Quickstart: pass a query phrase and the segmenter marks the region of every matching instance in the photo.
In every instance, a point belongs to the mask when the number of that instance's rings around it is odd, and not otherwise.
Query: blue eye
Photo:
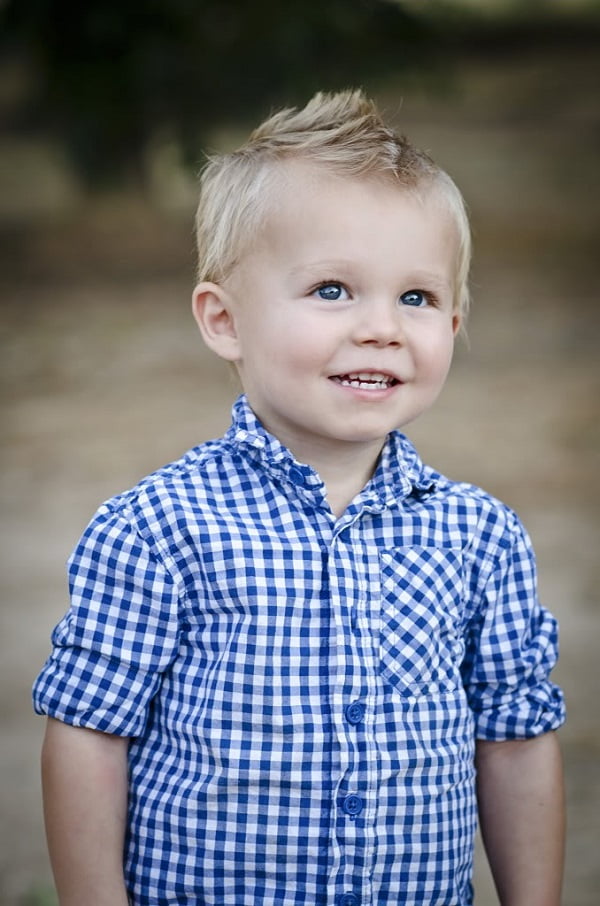
[[[340,301],[349,298],[346,290],[341,284],[333,282],[323,284],[315,290],[315,294],[321,299],[325,301]]]
[[[420,290],[410,290],[401,295],[400,300],[403,305],[415,307],[425,307],[429,301],[427,294]]]

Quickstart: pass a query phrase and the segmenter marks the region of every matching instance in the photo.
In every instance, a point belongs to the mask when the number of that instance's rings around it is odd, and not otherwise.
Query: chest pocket
[[[380,637],[380,663],[382,677],[399,692],[406,695],[424,695],[451,691],[461,684],[459,668],[464,654],[464,644],[461,627],[463,587],[462,570],[462,554],[461,550],[411,547],[382,551],[380,555],[382,595]]]

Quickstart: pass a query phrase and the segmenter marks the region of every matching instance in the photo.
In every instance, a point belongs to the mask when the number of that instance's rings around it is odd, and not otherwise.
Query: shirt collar
[[[369,494],[382,508],[394,506],[400,500],[410,497],[422,499],[435,491],[434,472],[424,465],[411,441],[399,431],[393,431],[388,436],[382,450],[377,468],[371,480],[362,493]]]
[[[400,431],[393,431],[388,436],[382,451],[377,468],[371,480],[357,497],[351,506],[376,512],[395,505],[401,500],[410,496],[421,499],[435,491],[434,473],[424,465],[412,443]],[[241,395],[235,402],[232,409],[232,423],[225,437],[226,442],[263,467],[269,473],[285,478],[305,493],[325,498],[325,489],[319,476],[311,467],[296,460],[290,450],[264,428],[252,410],[245,395]]]

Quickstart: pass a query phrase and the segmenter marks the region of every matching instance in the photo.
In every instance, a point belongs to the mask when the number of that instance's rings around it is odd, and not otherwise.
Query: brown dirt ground
[[[562,658],[555,674],[566,690],[570,719],[562,732],[568,785],[569,835],[565,906],[596,906],[600,891],[598,836],[600,805],[600,682],[596,655],[600,625],[598,533],[598,325],[597,203],[591,188],[598,169],[598,68],[591,56],[529,56],[504,63],[466,65],[439,98],[418,87],[388,86],[382,97],[393,110],[403,95],[402,127],[415,141],[431,149],[462,185],[472,210],[476,245],[470,348],[460,343],[449,384],[435,410],[409,430],[426,459],[454,477],[479,483],[517,508],[529,528],[538,553],[542,597],[562,622]],[[48,633],[66,606],[63,562],[96,504],[195,443],[223,431],[235,389],[227,371],[201,348],[187,310],[192,277],[189,220],[161,215],[133,199],[111,200],[39,225],[4,230],[0,369],[2,373],[2,555],[0,621],[0,906],[24,904],[37,886],[49,883],[41,816],[37,758],[44,722],[30,713],[30,683],[48,652]],[[483,858],[478,852],[477,906],[493,906],[496,901]]]

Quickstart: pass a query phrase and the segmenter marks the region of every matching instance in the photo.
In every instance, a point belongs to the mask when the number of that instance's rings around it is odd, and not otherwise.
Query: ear
[[[192,311],[205,343],[214,352],[222,358],[231,362],[237,362],[240,357],[240,346],[237,334],[236,323],[231,301],[227,293],[220,285],[210,282],[204,282],[195,287],[192,299]]]
[[[462,318],[461,313],[455,312],[452,318],[452,326],[453,334],[456,338],[461,328],[462,324]]]

